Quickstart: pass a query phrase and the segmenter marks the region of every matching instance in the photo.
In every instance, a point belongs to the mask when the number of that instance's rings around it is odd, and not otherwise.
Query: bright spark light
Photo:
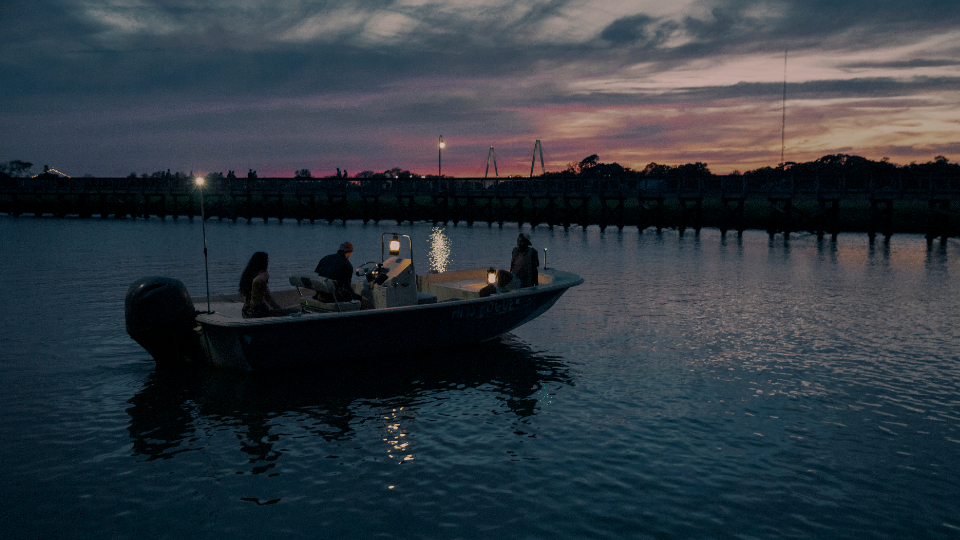
[[[431,246],[429,259],[430,261],[431,269],[440,272],[445,272],[449,262],[451,241],[444,234],[444,229],[438,227],[434,227],[431,232],[430,237],[430,246]]]

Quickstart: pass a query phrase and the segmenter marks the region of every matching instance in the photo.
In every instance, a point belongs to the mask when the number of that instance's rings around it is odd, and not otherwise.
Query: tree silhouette
[[[0,174],[11,177],[24,177],[29,176],[30,170],[34,165],[31,163],[19,160],[13,160],[5,163],[0,163]]]
[[[657,162],[651,162],[646,166],[642,172],[643,176],[654,177],[664,177],[668,175],[671,168],[670,166],[656,163]]]

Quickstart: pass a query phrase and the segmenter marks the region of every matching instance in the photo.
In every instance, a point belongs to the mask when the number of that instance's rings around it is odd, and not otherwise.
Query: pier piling
[[[957,235],[957,217],[950,211],[960,203],[960,181],[951,178],[887,179],[854,182],[847,178],[790,179],[753,184],[741,176],[714,176],[688,180],[664,178],[613,178],[591,179],[562,178],[458,179],[445,178],[365,179],[258,179],[212,178],[204,188],[209,216],[220,220],[287,219],[339,222],[361,218],[364,223],[394,218],[398,224],[425,220],[438,224],[487,222],[488,226],[507,223],[569,227],[596,225],[603,231],[614,224],[620,231],[627,225],[655,229],[676,228],[681,235],[692,227],[698,235],[702,227],[717,227],[723,235],[735,229],[740,237],[747,228],[766,230],[771,237],[803,230],[835,240],[841,231],[866,232],[871,240],[881,233],[887,241],[895,232],[923,233],[930,243]],[[199,195],[189,178],[0,178],[0,213],[11,215],[127,219],[195,217],[199,211]]]

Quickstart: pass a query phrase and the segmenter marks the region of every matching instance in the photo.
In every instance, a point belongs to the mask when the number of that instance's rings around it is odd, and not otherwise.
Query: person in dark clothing
[[[329,302],[346,302],[352,300],[361,300],[362,307],[369,307],[359,294],[355,293],[350,286],[353,272],[353,268],[349,261],[354,248],[350,242],[343,242],[336,253],[325,256],[319,262],[315,270],[318,275],[332,280],[335,284],[336,294],[336,299],[325,293],[317,292],[317,298],[322,301]]]
[[[510,271],[517,278],[520,287],[529,287],[538,284],[538,274],[539,260],[537,250],[531,247],[532,243],[529,235],[525,233],[521,233],[518,237],[517,242],[517,247],[512,250]]]
[[[245,318],[254,318],[286,315],[300,311],[299,307],[291,308],[283,308],[273,299],[268,287],[269,276],[267,271],[268,263],[268,254],[264,252],[256,252],[252,256],[241,277],[239,288],[244,297],[244,303],[241,314]]]
[[[349,261],[353,251],[353,245],[349,242],[343,242],[336,253],[325,256],[321,259],[316,267],[315,271],[318,275],[335,281],[338,288],[349,288],[352,277],[353,268]]]

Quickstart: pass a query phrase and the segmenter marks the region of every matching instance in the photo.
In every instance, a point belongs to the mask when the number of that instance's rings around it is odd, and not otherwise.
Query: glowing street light
[[[199,187],[201,198],[201,221],[202,225],[204,261],[206,277],[207,303],[208,308],[207,313],[211,313],[210,302],[209,272],[207,258],[207,244],[205,234],[205,216],[203,192],[203,187],[205,183],[205,178],[201,176],[195,178],[195,184]]]
[[[444,143],[442,135],[439,136],[438,155],[438,177],[442,177],[442,151],[445,147],[445,143]]]

